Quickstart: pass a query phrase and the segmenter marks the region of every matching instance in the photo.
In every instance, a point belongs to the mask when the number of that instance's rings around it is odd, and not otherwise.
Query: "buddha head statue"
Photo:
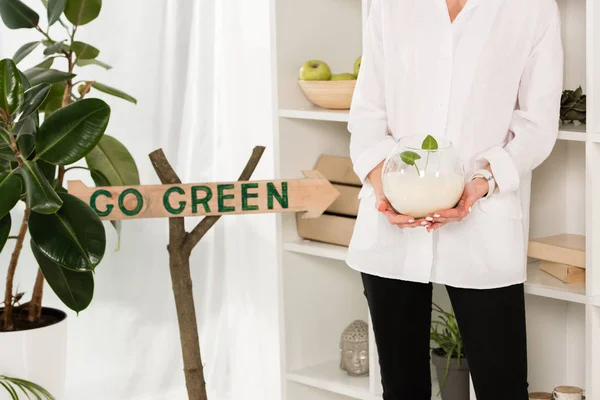
[[[343,332],[341,336],[340,345],[341,359],[340,368],[346,371],[351,376],[366,376],[369,372],[369,359],[368,326],[366,322],[360,320],[356,320],[349,325]]]

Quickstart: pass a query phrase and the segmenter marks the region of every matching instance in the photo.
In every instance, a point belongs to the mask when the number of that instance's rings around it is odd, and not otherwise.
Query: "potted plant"
[[[453,313],[444,311],[441,307],[434,303],[432,308],[439,313],[439,320],[432,321],[431,330],[431,340],[437,344],[437,347],[432,347],[431,355],[433,364],[436,368],[441,395],[443,400],[463,400],[469,398],[469,369],[467,361],[464,355],[464,349],[461,336],[456,319]]]
[[[98,60],[99,49],[75,39],[78,29],[96,18],[100,14],[101,0],[43,0],[47,10],[47,25],[44,30],[40,25],[40,15],[20,0],[0,0],[0,17],[9,29],[31,29],[40,32],[40,40],[24,44],[11,58],[0,60],[0,252],[12,252],[7,271],[4,300],[0,310],[0,386],[15,400],[23,387],[33,388],[38,398],[62,398],[64,386],[66,335],[66,315],[63,311],[42,307],[42,300],[45,281],[69,310],[80,312],[90,304],[94,290],[94,271],[104,256],[106,240],[104,226],[97,215],[87,204],[68,194],[64,187],[65,176],[73,169],[87,169],[96,185],[103,186],[140,184],[137,167],[128,150],[115,138],[105,134],[110,118],[110,107],[103,100],[87,97],[95,90],[136,103],[135,99],[125,93],[92,80],[76,81],[76,67],[94,66],[110,69],[108,65]],[[29,296],[15,290],[15,274],[23,248],[32,251],[39,268]],[[33,67],[21,70],[17,65],[38,47],[44,48],[42,61]],[[66,39],[55,38],[49,31],[52,25],[64,30]]]

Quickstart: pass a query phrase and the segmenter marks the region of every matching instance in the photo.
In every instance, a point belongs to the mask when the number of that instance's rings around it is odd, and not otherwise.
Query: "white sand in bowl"
[[[398,213],[411,216],[417,218],[421,218],[440,210],[454,208],[458,202],[463,192],[464,186],[464,177],[454,173],[442,175],[436,177],[434,172],[428,172],[423,176],[420,177],[415,174],[405,174],[401,172],[389,172],[383,176],[382,180],[384,193],[391,204]]]

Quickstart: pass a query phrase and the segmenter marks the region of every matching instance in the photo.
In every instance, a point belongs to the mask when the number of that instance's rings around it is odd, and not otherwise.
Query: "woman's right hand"
[[[431,223],[423,219],[418,220],[410,216],[399,214],[395,211],[383,193],[381,177],[383,162],[382,162],[370,172],[368,176],[369,181],[373,187],[376,197],[376,204],[377,210],[383,214],[388,220],[392,224],[400,228],[428,227]]]

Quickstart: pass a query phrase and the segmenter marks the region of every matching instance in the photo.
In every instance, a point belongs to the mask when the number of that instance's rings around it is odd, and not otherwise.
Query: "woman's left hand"
[[[477,201],[487,194],[488,188],[489,186],[487,181],[481,178],[477,178],[466,184],[462,195],[456,207],[452,209],[442,210],[426,217],[426,221],[430,222],[427,228],[428,232],[438,229],[450,222],[461,222],[470,212],[472,207],[475,203]]]

